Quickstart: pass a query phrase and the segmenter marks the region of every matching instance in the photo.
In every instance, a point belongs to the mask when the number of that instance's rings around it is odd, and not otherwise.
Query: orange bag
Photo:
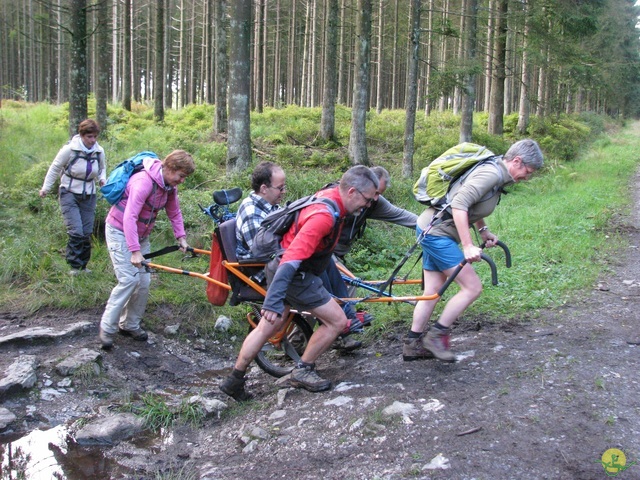
[[[212,237],[212,242],[210,260],[210,264],[209,277],[224,283],[228,283],[227,269],[222,265],[223,257],[222,252],[216,233]],[[223,306],[228,298],[229,290],[221,287],[211,282],[207,282],[206,289],[207,297],[210,303],[217,306]]]

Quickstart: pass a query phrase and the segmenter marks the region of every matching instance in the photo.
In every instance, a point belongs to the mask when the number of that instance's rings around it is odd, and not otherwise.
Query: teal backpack
[[[101,192],[103,196],[109,204],[114,205],[120,201],[125,191],[128,182],[132,175],[143,169],[143,160],[146,158],[159,158],[154,152],[148,151],[143,151],[128,159],[120,163],[110,174],[105,185],[101,187]]]

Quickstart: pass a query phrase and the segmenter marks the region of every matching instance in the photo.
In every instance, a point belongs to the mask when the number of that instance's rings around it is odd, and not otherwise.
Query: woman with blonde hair
[[[191,174],[195,171],[195,164],[191,155],[183,150],[174,150],[162,161],[154,157],[148,157],[143,160],[143,169],[130,177],[121,201],[111,207],[106,220],[106,241],[118,283],[112,291],[101,320],[99,338],[103,349],[110,349],[113,345],[114,334],[118,332],[139,341],[146,341],[148,337],[147,332],[141,328],[142,317],[146,308],[149,293],[150,275],[142,266],[144,255],[150,252],[149,236],[155,224],[157,214],[160,210],[165,209],[181,251],[185,252],[188,247],[183,219],[178,200],[177,187]]]

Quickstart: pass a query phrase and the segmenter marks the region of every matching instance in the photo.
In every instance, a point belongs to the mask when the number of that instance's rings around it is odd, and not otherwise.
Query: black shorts
[[[286,302],[294,308],[300,311],[307,311],[319,307],[328,303],[333,298],[330,293],[326,290],[320,277],[308,272],[297,271],[286,292]],[[271,261],[266,265],[265,269],[267,280],[267,285],[270,285],[279,264],[279,257]]]

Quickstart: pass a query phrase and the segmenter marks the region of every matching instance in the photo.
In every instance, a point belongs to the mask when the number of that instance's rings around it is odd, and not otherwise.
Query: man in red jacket
[[[378,177],[368,167],[357,165],[344,173],[338,186],[319,191],[316,196],[331,199],[335,204],[335,209],[324,203],[310,205],[301,211],[298,220],[283,237],[281,244],[285,250],[283,255],[275,258],[266,266],[268,289],[261,313],[262,318],[258,325],[245,339],[231,375],[221,384],[220,390],[239,401],[249,400],[252,396],[244,390],[246,370],[266,341],[282,327],[285,303],[301,311],[306,311],[321,320],[321,324],[312,335],[297,367],[292,371],[289,381],[292,386],[301,387],[313,392],[331,389],[331,382],[320,377],[315,370],[315,361],[329,347],[347,325],[347,318],[342,308],[324,287],[319,275],[326,269],[340,234],[344,217],[370,205],[376,197],[379,185]]]

